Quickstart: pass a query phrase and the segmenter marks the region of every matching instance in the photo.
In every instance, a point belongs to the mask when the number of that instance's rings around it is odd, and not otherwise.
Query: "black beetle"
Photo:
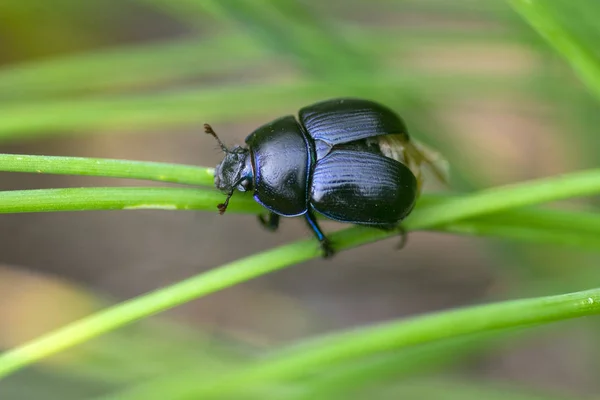
[[[400,117],[385,106],[369,100],[341,98],[321,102],[302,108],[297,119],[290,115],[277,119],[258,128],[245,139],[247,147],[237,146],[229,150],[219,139],[211,127],[205,123],[205,132],[214,136],[225,153],[225,159],[215,169],[215,186],[227,196],[225,202],[217,206],[223,214],[234,191],[254,191],[254,199],[268,210],[268,216],[258,216],[261,224],[271,230],[278,229],[280,216],[291,217],[303,215],[320,242],[325,257],[333,255],[332,246],[316,221],[315,212],[337,221],[394,230],[413,209],[421,187],[421,163],[429,164],[440,179],[444,180],[444,173],[433,164],[434,158],[426,148],[410,140],[404,123]]]

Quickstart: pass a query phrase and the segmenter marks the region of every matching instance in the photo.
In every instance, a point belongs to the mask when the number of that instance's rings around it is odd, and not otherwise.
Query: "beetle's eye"
[[[252,189],[252,180],[249,178],[245,178],[240,182],[240,186],[243,191],[247,191]]]

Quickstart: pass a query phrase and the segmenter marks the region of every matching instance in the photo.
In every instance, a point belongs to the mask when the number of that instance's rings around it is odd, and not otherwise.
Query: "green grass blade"
[[[560,54],[565,58],[580,79],[597,98],[600,98],[600,61],[596,54],[560,23],[553,13],[554,2],[546,0],[508,0],[512,6],[523,18],[535,30]]]
[[[179,79],[234,71],[240,68],[239,60],[243,58],[245,68],[256,67],[268,61],[265,54],[246,37],[238,36],[215,37],[208,40],[183,40],[154,43],[146,45],[125,46],[87,53],[54,58],[46,60],[6,66],[0,69],[0,101],[83,92],[87,93],[95,91],[120,89],[150,85],[154,86]]]
[[[144,95],[101,96],[75,100],[67,99],[47,101],[14,102],[7,104],[0,103],[0,141],[31,138],[56,135],[57,132],[75,134],[88,134],[97,130],[111,129],[123,132],[148,129],[153,131],[180,126],[193,126],[206,122],[212,123],[238,121],[243,118],[275,117],[284,113],[288,114],[312,102],[339,96],[353,96],[380,99],[382,94],[392,92],[401,94],[394,101],[394,106],[410,108],[410,97],[404,96],[411,86],[421,91],[434,90],[437,97],[450,95],[456,98],[469,92],[469,84],[475,84],[482,89],[507,92],[516,85],[522,86],[525,82],[521,80],[492,79],[488,77],[458,77],[454,75],[423,79],[419,75],[400,78],[383,75],[367,80],[354,81],[341,84],[300,80],[284,83],[278,82],[215,88],[208,88]]]
[[[215,206],[224,200],[224,195],[213,190],[160,188],[99,187],[95,188],[42,189],[8,191],[0,192],[0,213],[15,213],[138,209],[188,210],[198,210],[215,211]],[[511,210],[500,214],[463,221],[459,220],[450,224],[440,226],[435,229],[445,232],[500,238],[538,243],[577,247],[596,251],[600,250],[600,217],[592,213],[581,212],[534,210],[523,211]],[[260,207],[249,195],[239,194],[230,202],[229,212],[257,213],[261,211]],[[455,201],[461,197],[424,196],[424,206],[420,204],[418,209],[434,203],[436,208]],[[104,171],[97,175],[108,176]],[[410,218],[405,224],[410,226]],[[205,175],[210,176],[206,170]]]
[[[109,177],[145,180],[203,186],[214,186],[214,169],[167,163],[95,158],[48,156],[13,154],[0,154],[0,171],[11,172],[22,172],[44,174],[53,174]]]
[[[255,389],[282,380],[309,376],[316,371],[366,358],[423,345],[443,343],[445,341],[490,334],[511,329],[532,327],[557,321],[600,314],[600,288],[568,294],[502,302],[447,311],[380,324],[373,326],[334,333],[303,341],[277,351],[262,361],[227,375],[218,377],[196,387],[172,384],[171,399],[202,398],[228,398],[231,394],[250,393]],[[142,387],[137,391],[131,391],[125,398],[129,400],[147,399],[149,392]],[[193,375],[182,374],[178,379],[189,382]]]
[[[42,358],[56,353],[127,324],[203,296],[290,265],[296,264],[318,255],[318,246],[311,240],[306,240],[245,258],[173,285],[130,300],[83,319],[18,348],[0,355],[0,377],[5,376]]]
[[[260,42],[271,48],[278,54],[286,54],[294,57],[296,63],[316,76],[336,80],[363,74],[373,69],[371,58],[365,56],[355,49],[355,43],[350,43],[338,36],[338,32],[331,28],[332,21],[322,19],[308,7],[296,1],[288,0],[266,0],[258,2],[244,2],[228,0],[209,0],[196,3],[207,11],[217,16],[222,20],[232,21],[250,35],[256,37]]]
[[[309,400],[317,398],[338,399],[344,399],[360,390],[383,385],[391,381],[409,382],[419,376],[438,371],[461,362],[489,347],[491,343],[497,343],[493,340],[489,340],[484,334],[476,338],[472,337],[441,341],[421,346],[416,346],[392,352],[375,357],[364,358],[332,366],[327,366],[306,381],[306,389],[301,391],[297,396],[289,396],[294,400]],[[123,399],[134,400],[123,396]],[[153,384],[149,382],[148,387]]]
[[[226,377],[201,391],[194,394],[205,396],[213,394],[222,394],[276,379],[304,376],[309,371],[331,364],[336,364],[358,358],[437,341],[510,328],[525,327],[578,317],[600,314],[600,288],[568,294],[505,302],[438,313],[330,335],[310,340],[277,352],[268,360],[234,376]]]
[[[216,212],[216,205],[224,201],[225,196],[217,191],[200,189],[155,187],[151,188],[139,187],[94,187],[88,188],[42,189],[6,191],[0,192],[0,214],[14,213],[76,211],[109,210],[157,209],[168,210],[206,210]],[[259,212],[260,206],[249,196],[239,195],[235,202],[231,202],[228,212]]]
[[[232,72],[239,70],[256,69],[270,65],[278,59],[260,48],[256,41],[242,34],[232,34],[225,36],[216,36],[207,40],[191,39],[166,41],[142,45],[130,45],[24,63],[6,65],[0,68],[0,100],[7,101],[53,96],[61,96],[77,93],[130,89],[142,86],[154,86],[187,78]],[[449,31],[435,32],[399,32],[393,29],[366,30],[358,27],[347,27],[342,31],[345,38],[359,47],[374,50],[383,59],[396,56],[399,51],[417,52],[422,46],[440,41],[476,43],[485,41],[487,47],[500,45],[506,41],[510,32],[492,33],[484,37],[470,33]],[[397,35],[402,35],[404,41],[398,42]]]
[[[517,208],[535,204],[582,196],[597,194],[600,189],[600,169],[593,169],[563,175],[488,189],[445,203],[445,207],[437,207],[429,212],[425,210],[406,221],[407,228],[420,229],[425,226],[438,226],[473,215],[491,214],[513,208]]]
[[[383,391],[391,396],[387,398],[408,399],[462,400],[508,400],[591,400],[587,397],[568,395],[562,395],[554,391],[550,392],[546,390],[535,390],[524,388],[519,385],[509,384],[500,382],[463,381],[437,378],[439,379],[419,379],[408,382],[401,382],[388,389]]]
[[[276,270],[305,261],[321,254],[315,240],[309,239],[287,245],[233,262],[166,288],[138,297],[76,322],[4,354],[0,356],[0,377],[5,376],[34,362],[119,327],[178,305]],[[455,221],[494,213],[514,208],[576,196],[589,195],[600,192],[600,170],[590,170],[562,176],[491,189],[436,204],[428,204],[425,197],[425,205],[416,209],[403,225],[407,230],[428,229],[449,224]],[[392,233],[360,227],[353,227],[330,235],[338,249],[348,248],[387,237]],[[162,190],[184,190],[166,188]]]
[[[286,85],[270,84],[212,89],[206,89],[148,95],[109,96],[82,100],[65,100],[18,103],[0,106],[0,140],[53,135],[57,131],[64,131],[82,134],[85,130],[102,129],[117,129],[121,131],[144,128],[157,130],[177,125],[196,124],[207,122],[213,123],[226,120],[233,117],[237,119],[262,113],[268,114],[287,111],[298,107],[309,99],[319,99],[329,90],[326,85],[312,85],[304,83]]]
[[[593,249],[600,249],[600,218],[588,213],[567,212],[563,211],[529,210],[525,212],[516,210],[505,213],[498,217],[494,215],[470,221],[458,221],[441,229],[446,232],[493,237],[541,243],[549,243]],[[173,164],[122,160],[89,158],[0,154],[0,171],[112,177],[158,181],[195,185],[213,186],[213,169]],[[90,210],[132,208],[139,207],[154,208],[189,209],[189,201],[183,199],[188,197],[189,192],[184,192],[185,196],[177,197],[179,203],[171,199],[165,200],[164,195],[170,193],[152,191],[152,201],[148,202],[149,198],[147,192],[126,188],[90,188],[86,189],[49,189],[5,192],[0,197],[3,201],[0,213],[26,212]],[[209,196],[204,204],[194,203],[193,209],[214,210],[214,205],[221,201],[222,194],[212,193],[203,196]],[[252,203],[245,202],[244,210],[257,210]],[[449,196],[434,196],[447,202],[453,199]],[[238,204],[237,197],[231,204]]]
[[[443,228],[444,232],[474,236],[481,236],[499,238],[520,242],[525,242],[541,244],[550,244],[596,251],[600,248],[600,236],[597,234],[585,234],[575,230],[567,230],[563,231],[556,229],[548,229],[531,226],[524,224],[520,226],[504,226],[500,224],[492,223],[487,223],[476,220],[472,222],[459,222]]]
[[[164,0],[135,0],[139,3],[151,6],[169,14],[183,23],[194,28],[204,28],[208,25],[206,15],[206,9],[203,1],[193,0],[180,0],[176,2],[171,2]]]
[[[485,216],[472,220],[457,221],[441,228],[445,232],[469,235],[493,237],[523,242],[568,246],[597,251],[600,247],[600,214],[593,212],[563,211],[540,209],[529,209],[525,210],[511,210],[502,213]]]

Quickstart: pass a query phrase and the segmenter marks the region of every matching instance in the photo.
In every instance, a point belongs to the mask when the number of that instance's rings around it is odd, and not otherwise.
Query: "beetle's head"
[[[248,149],[239,146],[229,149],[222,143],[210,125],[206,124],[204,126],[206,133],[211,135],[216,139],[225,155],[224,159],[215,168],[214,180],[216,188],[227,195],[225,202],[217,206],[221,214],[225,212],[229,201],[235,190],[244,192],[252,189],[253,183],[253,171]]]
[[[236,190],[244,192],[252,189],[252,171],[250,161],[249,153],[248,149],[237,146],[230,150],[228,149],[223,160],[216,166],[215,173],[215,186],[222,192],[228,194]]]

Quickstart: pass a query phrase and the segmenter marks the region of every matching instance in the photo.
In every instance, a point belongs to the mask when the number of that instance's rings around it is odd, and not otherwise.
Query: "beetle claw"
[[[328,259],[326,258],[331,258],[336,252],[333,247],[331,243],[328,239],[325,239],[320,242],[321,246],[322,254],[323,258]]]

